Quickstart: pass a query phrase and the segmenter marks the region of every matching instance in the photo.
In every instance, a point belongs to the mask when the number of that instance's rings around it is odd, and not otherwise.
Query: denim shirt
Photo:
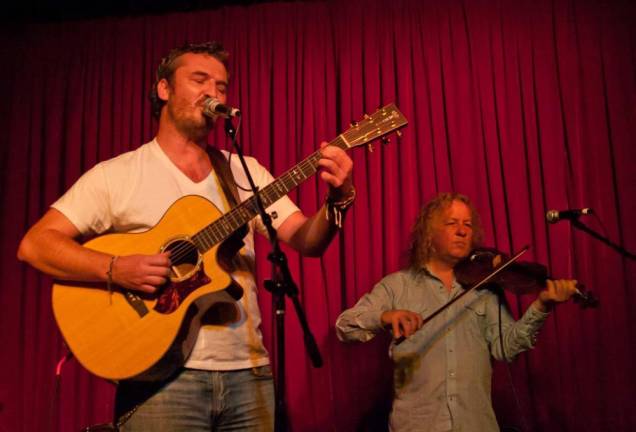
[[[498,427],[491,403],[491,356],[503,361],[499,333],[499,302],[496,294],[486,289],[479,291],[470,291],[400,344],[391,343],[390,352],[394,365],[394,398],[390,421],[391,431],[465,431],[497,431]],[[336,331],[341,341],[368,341],[384,329],[379,316],[385,311],[397,309],[410,310],[426,317],[463,291],[461,285],[454,280],[450,292],[437,277],[425,270],[416,273],[409,270],[403,270],[385,277],[353,307],[343,312],[336,321]],[[537,333],[548,315],[530,307],[519,321],[515,322],[506,307],[501,307],[501,319],[505,359],[510,361],[519,353],[533,347]]]

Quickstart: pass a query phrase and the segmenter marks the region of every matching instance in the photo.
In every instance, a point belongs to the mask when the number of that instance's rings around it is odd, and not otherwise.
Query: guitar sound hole
[[[170,258],[172,263],[171,276],[171,280],[174,282],[186,279],[196,272],[200,263],[200,255],[198,250],[194,244],[188,239],[180,239],[169,242],[163,250],[171,252]]]

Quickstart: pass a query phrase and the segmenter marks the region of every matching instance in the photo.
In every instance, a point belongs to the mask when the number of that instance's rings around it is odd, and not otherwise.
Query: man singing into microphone
[[[386,276],[352,308],[342,312],[336,323],[337,336],[344,341],[368,341],[385,328],[391,331],[395,339],[391,346],[391,356],[394,363],[394,398],[389,427],[393,432],[432,432],[465,431],[494,432],[499,430],[490,400],[491,378],[491,358],[511,360],[519,353],[532,347],[537,333],[554,304],[565,301],[576,292],[575,281],[568,280],[550,281],[520,320],[514,322],[504,304],[499,317],[498,297],[490,290],[470,291],[422,327],[423,319],[462,293],[464,288],[456,280],[454,268],[481,240],[480,218],[467,197],[456,193],[442,193],[423,206],[413,229],[409,268]],[[499,318],[501,323],[501,339],[499,329]],[[406,337],[402,343],[395,342]]]
[[[103,282],[111,279],[113,283],[132,291],[152,293],[165,282],[170,273],[170,254],[113,256],[82,247],[78,240],[108,232],[142,232],[154,227],[175,200],[186,195],[199,195],[206,198],[224,212],[228,210],[228,198],[221,187],[222,175],[215,171],[207,148],[207,137],[215,125],[216,116],[204,115],[204,104],[212,98],[225,105],[228,86],[227,53],[220,44],[214,42],[186,46],[173,50],[161,61],[152,90],[153,114],[160,120],[156,138],[137,149],[96,165],[79,179],[26,234],[19,248],[18,256],[40,270],[60,279]],[[264,231],[260,218],[251,221],[239,257],[245,265],[232,274],[232,278],[242,286],[244,293],[238,304],[238,320],[226,325],[204,326],[200,329],[194,348],[181,369],[167,381],[147,383],[126,380],[118,384],[116,401],[116,420],[122,431],[194,431],[231,430],[269,431],[273,429],[274,408],[273,389],[268,356],[262,342],[255,281],[251,271],[254,261],[253,231]],[[353,162],[341,149],[323,145],[320,176],[329,186],[328,203],[309,219],[287,197],[283,197],[269,208],[278,237],[304,255],[315,256],[322,254],[338,230],[334,217],[327,217],[327,211],[344,212],[355,195],[350,176]],[[247,163],[257,185],[262,188],[274,179],[254,158],[247,158]],[[230,168],[235,183],[244,187],[248,184],[237,157],[232,157]],[[238,189],[239,200],[244,200],[252,194]]]

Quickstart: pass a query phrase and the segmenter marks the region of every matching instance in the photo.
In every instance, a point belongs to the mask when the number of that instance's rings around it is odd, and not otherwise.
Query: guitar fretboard
[[[252,196],[227,213],[204,228],[191,238],[201,252],[205,252],[215,245],[224,241],[237,230],[255,217],[258,213],[258,207],[255,196]],[[318,168],[318,162],[321,157],[320,151],[316,151],[292,168],[287,171],[274,181],[266,186],[258,192],[264,208],[267,208],[289,192],[315,174]],[[341,134],[328,144],[347,149],[347,145]]]
[[[401,128],[407,125],[407,120],[394,104],[390,104],[369,115],[365,115],[364,119],[357,123],[330,142],[329,146],[336,146],[344,150],[363,145]],[[192,236],[192,240],[200,252],[205,252],[228,238],[238,229],[254,218],[258,213],[256,197],[252,196],[204,228],[196,234]],[[266,209],[290,191],[316,173],[321,155],[320,150],[312,154],[259,191],[258,195]]]

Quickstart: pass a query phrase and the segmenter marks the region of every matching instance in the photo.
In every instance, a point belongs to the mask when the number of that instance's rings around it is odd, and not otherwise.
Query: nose
[[[213,82],[210,82],[206,87],[204,90],[204,95],[207,97],[218,99],[218,94],[216,86]]]
[[[456,234],[461,237],[466,237],[468,233],[468,228],[462,224],[459,224],[457,228]]]
[[[203,85],[200,88],[201,95],[205,98],[212,98],[219,99],[219,92],[216,83],[214,79],[207,79]]]

